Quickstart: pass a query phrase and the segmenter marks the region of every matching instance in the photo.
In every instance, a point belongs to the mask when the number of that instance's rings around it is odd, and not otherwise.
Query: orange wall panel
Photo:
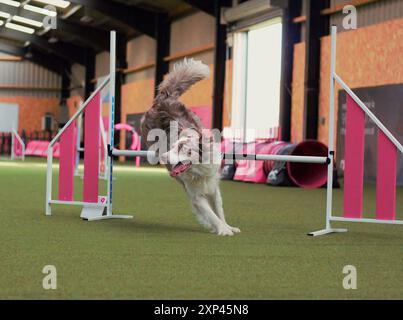
[[[151,79],[139,80],[126,84],[122,86],[121,97],[122,108],[121,111],[121,119],[122,123],[126,123],[126,119],[128,114],[144,113],[151,107],[153,102],[154,96],[154,79],[150,78]],[[125,149],[126,132],[123,129],[120,133],[120,148]]]
[[[140,80],[126,84],[122,86],[121,98],[122,104],[122,121],[125,121],[127,114],[140,113],[146,112],[152,105],[154,96],[154,79],[147,79],[143,80]]]
[[[68,115],[69,119],[73,116],[78,109],[80,105],[82,102],[82,97],[77,95],[76,96],[72,96],[68,98],[66,102],[68,110]]]
[[[386,85],[403,83],[403,59],[400,58],[403,51],[403,19],[398,19],[352,31],[340,33],[337,38],[337,60],[336,71],[349,87],[354,88]],[[318,136],[319,140],[327,143],[328,131],[329,80],[330,64],[330,37],[328,36],[321,39],[321,63],[320,84],[319,107],[319,115],[320,123],[318,127]],[[337,124],[338,104],[338,96],[340,88],[337,86],[335,95],[336,117]]]
[[[292,86],[292,99],[291,122],[291,142],[297,143],[303,140],[303,126],[304,104],[304,79],[305,57],[305,43],[300,43],[295,45],[294,50],[294,64]]]
[[[232,90],[233,68],[233,61],[231,60],[227,60],[226,65],[226,77],[225,82],[224,97],[223,124],[223,128],[228,127],[231,125],[231,116]]]
[[[0,96],[0,103],[14,103],[19,105],[19,131],[24,130],[28,134],[34,131],[42,131],[42,122],[43,116],[47,113],[53,114],[56,120],[59,119],[59,98],[45,98],[25,96]]]
[[[350,88],[368,87],[403,83],[403,59],[399,59],[403,51],[403,19],[397,19],[355,30],[338,33],[337,41],[337,60],[336,71]],[[294,62],[292,94],[292,142],[301,141],[303,130],[304,69],[305,65],[305,43],[299,43],[294,46]],[[319,109],[318,140],[328,144],[328,124],[330,61],[330,36],[321,38],[321,53]],[[335,100],[335,122],[337,131],[338,98],[340,87],[336,85]]]
[[[188,107],[205,106],[212,106],[212,101],[214,70],[214,65],[209,65],[210,70],[210,74],[209,78],[199,82],[192,87],[179,99]]]

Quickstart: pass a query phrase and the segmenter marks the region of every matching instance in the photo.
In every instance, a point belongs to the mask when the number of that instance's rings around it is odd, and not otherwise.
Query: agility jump
[[[18,132],[16,128],[16,125],[13,123],[11,127],[4,128],[0,128],[1,129],[0,131],[6,133],[7,135],[8,136],[3,136],[3,143],[7,143],[8,140],[7,137],[11,138],[10,157],[9,159],[12,160],[21,159],[23,162],[25,159],[26,147],[24,142]]]
[[[25,159],[25,149],[26,149],[24,141],[22,139],[15,128],[14,128],[11,133],[11,160],[14,160],[20,158],[23,162]]]
[[[51,215],[51,206],[57,204],[82,206],[81,218],[88,220],[94,220],[118,218],[131,218],[131,216],[123,215],[112,215],[112,201],[113,161],[108,161],[106,170],[108,179],[107,190],[107,195],[99,195],[99,179],[100,147],[101,125],[100,121],[101,103],[101,90],[109,84],[109,97],[110,101],[109,108],[109,144],[114,146],[114,118],[115,98],[116,32],[112,31],[110,35],[110,73],[83,104],[49,144],[47,155],[46,205],[46,215]],[[85,109],[85,122],[84,131],[85,135],[84,144],[84,156],[83,201],[74,201],[74,176],[77,147],[75,138],[77,129],[77,120],[84,111]],[[52,173],[53,149],[60,138],[60,154],[59,171],[58,200],[52,199]]]
[[[327,157],[274,155],[260,154],[222,154],[224,159],[264,160],[321,164],[327,165],[326,220],[326,228],[309,234],[315,236],[338,232],[346,232],[346,229],[336,229],[331,226],[332,221],[381,223],[392,224],[403,224],[403,221],[395,220],[397,150],[403,153],[403,147],[387,129],[343,81],[335,72],[336,58],[336,44],[337,28],[333,26],[331,32],[331,62],[329,120],[329,145]],[[102,83],[56,136],[49,145],[47,162],[46,215],[52,215],[52,206],[57,204],[82,206],[81,218],[88,220],[96,220],[116,218],[130,218],[132,216],[114,215],[112,210],[113,198],[113,156],[148,157],[155,157],[155,153],[151,151],[139,150],[118,150],[114,148],[115,78],[115,56],[116,36],[113,30],[111,36],[110,61],[110,74]],[[332,216],[332,202],[334,155],[334,112],[335,82],[339,83],[348,94],[347,105],[346,147],[345,156],[344,217]],[[374,121],[378,128],[377,219],[367,219],[362,217],[364,134],[365,113]],[[100,91],[109,83],[110,92],[109,139],[107,177],[107,195],[99,195],[98,188],[99,179],[100,117]],[[85,111],[84,189],[83,201],[73,201],[74,182],[75,144],[73,139],[76,128],[76,120]],[[52,170],[53,148],[60,138],[59,192],[57,201],[52,198]]]
[[[403,147],[399,142],[382,123],[368,108],[336,73],[337,27],[332,25],[331,32],[331,59],[330,82],[329,123],[329,160],[327,190],[326,228],[309,234],[315,236],[336,232],[345,232],[347,229],[334,229],[330,226],[332,221],[377,223],[390,224],[403,224],[403,220],[396,220],[395,206],[396,202],[397,152],[403,153]],[[336,81],[347,92],[346,130],[345,139],[345,168],[344,191],[344,202],[343,217],[332,216],[332,184],[333,176],[331,170],[333,168],[334,154],[334,109],[335,87]],[[365,131],[365,114],[377,125],[378,140],[376,197],[376,219],[363,218],[364,147]]]

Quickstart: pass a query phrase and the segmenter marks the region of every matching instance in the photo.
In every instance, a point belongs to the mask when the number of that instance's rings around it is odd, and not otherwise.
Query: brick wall
[[[81,96],[77,95],[75,95],[70,97],[69,97],[66,102],[67,103],[68,113],[68,118],[70,119],[78,109],[83,100]]]
[[[0,103],[14,103],[19,105],[19,126],[18,131],[25,130],[26,133],[29,134],[34,131],[42,131],[42,122],[43,116],[47,113],[51,113],[55,117],[55,121],[59,119],[59,104],[60,100],[57,98],[45,98],[25,96],[0,96]]]

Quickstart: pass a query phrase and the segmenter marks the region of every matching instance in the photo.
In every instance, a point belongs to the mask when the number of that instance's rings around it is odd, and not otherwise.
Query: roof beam
[[[293,23],[293,19],[301,14],[302,8],[303,0],[294,0],[289,2],[289,5],[283,10],[282,25],[282,44],[281,55],[282,53],[280,92],[280,118],[279,116],[281,132],[281,137],[283,141],[291,141],[291,128],[292,106],[292,85],[294,65],[294,46],[301,41],[301,24],[297,24]]]
[[[45,68],[51,71],[56,73],[61,74],[63,70],[62,67],[69,68],[70,64],[66,61],[52,55],[45,54],[36,49],[32,48],[28,49],[24,47],[3,43],[0,42],[0,51],[12,55],[22,57],[24,60],[28,60]],[[26,56],[28,52],[31,53],[31,57],[27,58]]]
[[[12,55],[22,57],[25,55],[26,51],[26,49],[22,47],[12,45],[0,42],[0,52],[1,52]]]
[[[319,86],[321,58],[321,38],[328,31],[329,21],[328,17],[323,17],[320,13],[324,8],[328,8],[331,0],[314,1],[316,0],[310,0],[306,2],[307,21],[305,25],[305,76],[304,99],[304,120],[303,125],[304,139],[318,139],[319,111]]]
[[[57,18],[57,27],[56,31],[59,30],[74,37],[75,37],[90,46],[95,48],[100,51],[109,49],[109,45],[108,41],[109,37],[107,32],[102,30],[95,29],[87,26],[83,27],[77,24],[69,22],[61,18]],[[41,14],[36,13],[26,10],[21,7],[17,8],[10,6],[0,4],[0,11],[7,12],[12,16],[17,15],[34,20],[40,22],[44,20],[45,16]]]
[[[214,74],[213,97],[212,127],[219,130],[223,130],[223,121],[224,99],[225,84],[226,72],[226,52],[227,26],[221,23],[221,15],[222,1],[215,1],[214,5],[215,27],[215,40],[214,63]]]
[[[126,5],[121,3],[104,0],[101,1],[97,0],[69,0],[73,3],[81,5],[90,8],[108,16],[115,20],[119,21],[125,24],[130,28],[152,37],[155,37],[155,14],[149,11],[133,6]]]
[[[70,70],[71,66],[71,63],[52,54],[46,54],[37,49],[33,48],[31,48],[31,52],[32,56],[31,58],[26,58],[26,59],[43,67],[60,75],[62,75],[65,71],[66,70]]]
[[[84,53],[83,48],[79,47],[72,44],[64,43],[60,41],[51,45],[46,38],[42,37],[32,34],[32,35],[21,32],[15,31],[4,28],[0,30],[0,37],[17,40],[24,42],[28,42],[43,49],[53,53],[58,56],[68,61],[78,63],[83,65],[85,64]]]
[[[184,2],[185,2],[192,6],[213,16],[215,15],[214,0],[184,0]]]
[[[156,56],[155,79],[155,95],[157,92],[160,84],[163,80],[165,75],[169,72],[169,61],[165,60],[165,57],[169,56],[170,46],[170,38],[171,28],[168,15],[163,14],[158,14],[156,22]]]
[[[91,27],[87,26],[82,26],[78,24],[67,21],[68,20],[58,19],[57,22],[57,26],[58,26],[56,31],[59,30],[72,36],[85,43],[91,47],[99,51],[109,50],[109,35],[106,31],[99,29],[95,29]]]

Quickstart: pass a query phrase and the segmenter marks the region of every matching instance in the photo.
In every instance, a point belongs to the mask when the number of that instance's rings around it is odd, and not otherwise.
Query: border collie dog
[[[219,173],[221,161],[216,158],[220,156],[218,145],[212,136],[203,126],[197,115],[187,108],[179,100],[180,96],[196,83],[208,77],[210,72],[209,67],[201,62],[186,58],[183,62],[177,63],[160,86],[152,107],[145,114],[142,119],[141,126],[143,141],[145,140],[149,149],[152,144],[148,138],[152,130],[163,130],[167,138],[167,144],[165,152],[157,152],[159,162],[165,164],[171,176],[182,184],[190,200],[193,212],[200,223],[210,231],[222,236],[231,236],[241,231],[237,228],[233,227],[226,222],[222,203],[222,199],[219,187]],[[174,130],[178,133],[173,135]]]

